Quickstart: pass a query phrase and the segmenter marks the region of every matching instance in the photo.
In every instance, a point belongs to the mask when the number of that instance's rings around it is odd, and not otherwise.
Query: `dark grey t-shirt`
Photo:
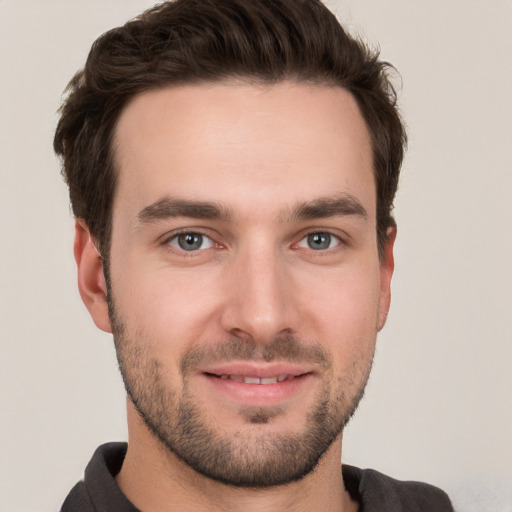
[[[425,483],[399,481],[370,469],[362,470],[351,466],[343,465],[343,477],[346,488],[353,498],[360,502],[360,512],[453,512],[453,508],[447,495],[439,489]],[[86,469],[84,479],[73,488],[63,504],[61,512],[140,512],[124,495],[115,482],[115,475],[120,471],[127,449],[126,443],[109,443],[98,447]]]

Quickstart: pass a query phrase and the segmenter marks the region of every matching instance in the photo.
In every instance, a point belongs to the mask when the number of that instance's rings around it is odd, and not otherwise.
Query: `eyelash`
[[[328,231],[311,231],[303,236],[296,245],[301,248],[309,249],[317,254],[322,253],[330,252],[337,249],[341,245],[344,243],[341,237],[332,233]],[[328,237],[329,241],[329,247],[322,249],[319,248],[315,249],[309,245],[310,242],[309,237],[313,237],[315,236]],[[331,242],[335,242],[335,246],[331,247]],[[307,246],[299,245],[303,243],[307,244]]]
[[[165,246],[170,250],[177,252],[184,256],[193,256],[206,250],[214,247],[217,248],[222,248],[222,245],[215,242],[213,238],[207,234],[199,230],[184,229],[174,233],[170,236],[165,238],[165,240],[161,243]],[[211,242],[211,246],[206,248],[188,251],[185,249],[171,245],[175,240],[178,244],[179,237],[188,235],[195,235],[203,238],[203,243],[205,238]]]
[[[179,253],[183,257],[194,257],[207,250],[213,248],[220,249],[224,247],[215,241],[214,238],[198,229],[183,229],[165,238],[165,240],[161,243],[171,251]],[[292,247],[295,249],[305,249],[317,256],[321,256],[325,254],[330,254],[335,251],[346,245],[345,239],[327,230],[314,230],[304,234]],[[201,246],[206,238],[212,244],[208,247],[195,249],[188,251],[181,247],[172,245],[172,242],[178,241],[179,237],[188,235],[195,235],[203,238]],[[308,244],[308,237],[319,235],[326,236],[330,238],[329,246],[334,239],[336,245],[322,249],[315,249],[300,244]]]

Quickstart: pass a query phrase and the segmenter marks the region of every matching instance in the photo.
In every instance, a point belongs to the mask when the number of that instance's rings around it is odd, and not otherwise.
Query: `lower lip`
[[[202,374],[215,391],[232,399],[239,403],[242,403],[249,406],[262,406],[277,405],[291,399],[300,397],[311,385],[312,374],[308,373],[294,378],[290,380],[268,384],[247,384],[243,382],[239,382],[229,379],[222,379],[218,377],[207,374]]]

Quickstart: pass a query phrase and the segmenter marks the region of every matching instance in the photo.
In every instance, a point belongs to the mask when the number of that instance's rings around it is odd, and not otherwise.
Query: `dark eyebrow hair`
[[[216,219],[226,221],[231,218],[230,212],[220,205],[211,202],[193,201],[168,197],[164,197],[144,208],[138,214],[138,218],[141,223],[149,223],[175,217],[187,217],[199,219]]]
[[[367,212],[359,200],[349,194],[345,194],[338,196],[321,198],[308,202],[301,203],[294,208],[291,214],[291,219],[299,219],[308,220],[318,218],[324,218],[336,216],[357,216],[365,219],[369,218]]]
[[[198,219],[221,220],[227,222],[233,218],[231,211],[220,205],[213,202],[187,200],[168,197],[164,197],[145,207],[138,214],[139,221],[144,224],[175,217],[186,217]],[[348,194],[339,196],[319,198],[309,202],[300,203],[292,209],[289,220],[308,220],[338,216],[357,216],[367,220],[368,215],[361,203],[354,197]]]

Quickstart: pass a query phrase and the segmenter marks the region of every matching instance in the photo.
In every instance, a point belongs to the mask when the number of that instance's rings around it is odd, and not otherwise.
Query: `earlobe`
[[[88,227],[82,219],[76,219],[75,226],[74,255],[77,264],[78,276],[78,286],[81,297],[91,316],[97,327],[106,332],[112,332],[108,311],[107,294],[107,289],[103,269],[103,264],[102,259],[94,243]]]
[[[386,233],[387,237],[384,243],[384,248],[380,264],[380,296],[378,318],[378,324],[377,326],[379,331],[384,327],[389,310],[391,299],[391,280],[394,269],[394,259],[393,250],[397,232],[397,228],[395,226],[388,228]]]

